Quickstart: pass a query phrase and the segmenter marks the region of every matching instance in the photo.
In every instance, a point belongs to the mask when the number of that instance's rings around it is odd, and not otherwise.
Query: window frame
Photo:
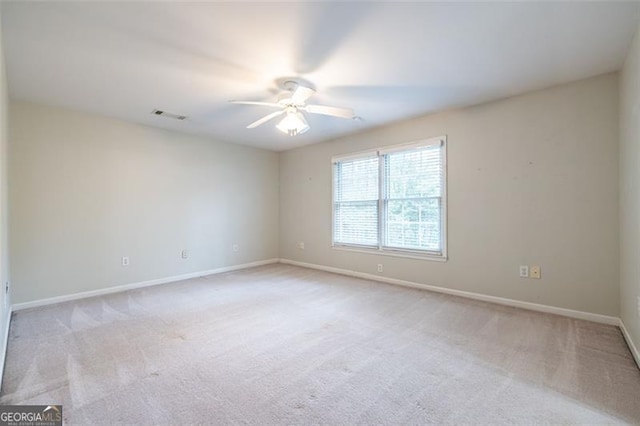
[[[331,157],[331,245],[333,249],[381,255],[437,261],[448,261],[447,244],[448,233],[447,226],[447,206],[448,202],[447,189],[447,135],[443,136],[430,138],[379,148]],[[384,155],[429,146],[437,144],[441,146],[440,152],[442,165],[442,184],[440,220],[441,246],[441,251],[434,251],[396,247],[388,247],[384,245],[385,240],[386,214],[385,209],[388,199],[385,195],[384,187],[387,182],[384,172],[384,161],[380,161]],[[336,163],[349,160],[362,159],[373,156],[378,158],[378,182],[379,186],[378,195],[378,243],[376,248],[371,246],[336,242],[335,238],[336,202],[335,195]]]

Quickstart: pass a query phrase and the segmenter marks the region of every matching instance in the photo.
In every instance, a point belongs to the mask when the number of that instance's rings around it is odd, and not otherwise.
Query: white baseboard
[[[408,287],[416,288],[468,298],[483,301],[535,311],[548,313],[600,323],[610,325],[620,326],[620,318],[609,316],[545,305],[488,295],[412,282],[344,269],[302,262],[286,259],[280,259],[281,263],[314,269],[371,280]]]
[[[64,302],[92,297],[121,292],[146,287],[168,283],[227,272],[255,267],[279,262],[279,259],[269,259],[248,263],[218,268],[210,270],[197,272],[151,280],[135,283],[76,293],[32,301],[14,304],[12,305],[13,311],[17,311]]]
[[[640,352],[634,342],[630,334],[626,328],[624,322],[620,319],[619,325],[625,340],[639,368],[640,368]]]
[[[2,347],[2,352],[0,355],[0,392],[2,387],[2,380],[3,378],[7,352],[8,348],[8,341],[9,337],[10,325],[12,314],[12,308],[10,304],[7,309],[7,315],[5,323],[5,330],[3,330],[4,339]]]

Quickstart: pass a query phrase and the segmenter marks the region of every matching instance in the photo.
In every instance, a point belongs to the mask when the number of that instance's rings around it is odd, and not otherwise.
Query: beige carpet
[[[398,424],[451,423],[495,424],[640,423],[640,374],[618,328],[284,265],[268,266],[20,312],[13,316],[1,404],[63,404],[65,421],[70,424]]]

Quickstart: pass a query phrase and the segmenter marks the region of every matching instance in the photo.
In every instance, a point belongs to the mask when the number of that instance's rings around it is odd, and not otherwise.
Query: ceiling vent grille
[[[178,120],[184,120],[188,117],[187,116],[170,113],[162,110],[154,109],[151,113],[151,114],[168,118],[170,118]]]

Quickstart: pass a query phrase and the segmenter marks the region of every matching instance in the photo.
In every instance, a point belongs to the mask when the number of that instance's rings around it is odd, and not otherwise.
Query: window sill
[[[336,245],[332,245],[332,249],[344,251],[387,256],[405,258],[421,260],[441,262],[445,262],[449,259],[445,256],[431,255],[399,250],[387,250],[373,249]]]

